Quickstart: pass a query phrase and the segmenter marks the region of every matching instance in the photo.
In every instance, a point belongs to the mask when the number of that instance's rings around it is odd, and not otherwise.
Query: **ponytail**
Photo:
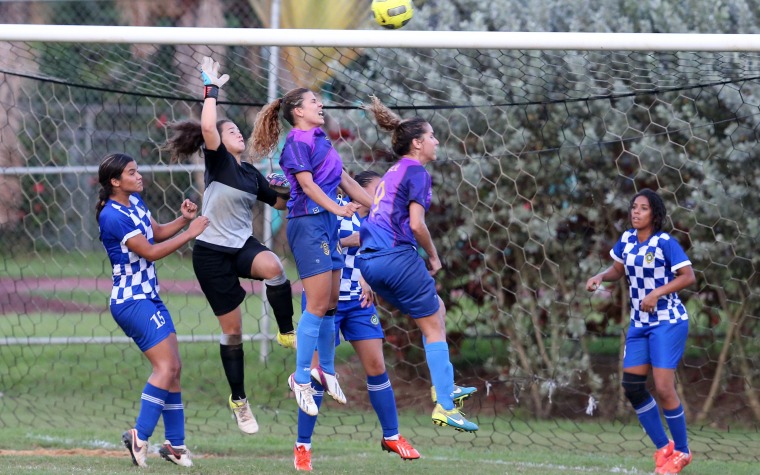
[[[412,140],[421,137],[425,132],[425,127],[428,123],[426,120],[418,116],[408,119],[403,120],[386,106],[375,96],[371,96],[371,104],[363,106],[363,109],[373,114],[378,126],[384,130],[392,132],[392,150],[398,156],[403,156],[410,152]]]
[[[258,115],[255,122],[253,131],[248,142],[248,146],[254,156],[262,158],[268,156],[273,152],[278,142],[282,129],[278,117],[281,109],[283,118],[291,126],[295,125],[293,110],[303,104],[304,95],[311,91],[306,88],[297,88],[289,91],[281,98],[276,99],[265,106]]]

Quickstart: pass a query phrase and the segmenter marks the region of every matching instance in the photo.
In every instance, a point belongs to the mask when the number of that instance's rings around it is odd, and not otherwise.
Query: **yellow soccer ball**
[[[371,6],[374,16],[375,21],[382,27],[390,29],[398,29],[403,27],[410,21],[413,16],[414,10],[412,0],[373,0]]]

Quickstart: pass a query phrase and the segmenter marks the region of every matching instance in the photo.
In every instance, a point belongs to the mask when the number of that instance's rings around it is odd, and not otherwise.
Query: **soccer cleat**
[[[384,451],[397,453],[403,460],[413,460],[421,458],[419,452],[410,445],[403,436],[399,435],[397,440],[388,440],[384,438],[381,441],[381,447]]]
[[[294,466],[297,471],[312,471],[311,456],[311,451],[304,446],[300,446],[296,444],[294,447]]]
[[[432,414],[432,422],[437,425],[442,426],[449,426],[459,431],[470,432],[477,431],[479,427],[475,424],[465,419],[459,410],[455,408],[447,411],[440,404],[436,404]]]
[[[458,408],[462,408],[465,400],[472,396],[476,391],[477,393],[477,388],[473,387],[465,387],[454,385],[454,389],[451,394],[451,397],[454,403]],[[435,387],[431,385],[431,397],[434,403],[438,403],[437,398]]]
[[[655,452],[653,457],[655,462],[656,469],[662,468],[673,453],[674,449],[674,442],[670,439],[667,444],[663,447],[659,449]]]
[[[277,343],[282,347],[290,349],[296,349],[296,338],[295,331],[288,332],[283,334],[278,331],[276,338]]]
[[[184,445],[178,446],[172,446],[170,441],[166,440],[159,450],[160,456],[166,460],[180,466],[189,467],[194,466],[190,457],[190,453]]]
[[[324,387],[326,392],[336,401],[341,404],[346,404],[347,400],[337,380],[337,375],[332,375],[323,371],[320,367],[311,369],[311,377],[313,378]]]
[[[245,399],[238,401],[232,400],[232,396],[229,397],[229,406],[240,430],[247,434],[254,434],[258,432],[259,426],[247,400]]]
[[[671,456],[667,460],[664,465],[656,470],[655,473],[668,475],[677,474],[681,472],[683,468],[687,466],[692,461],[692,453],[686,453],[674,450]]]
[[[147,459],[148,445],[147,441],[143,441],[138,438],[136,429],[131,429],[123,433],[122,440],[126,447],[129,451],[134,465],[141,467],[147,467]]]
[[[305,413],[311,416],[317,416],[319,409],[314,400],[314,395],[316,394],[316,390],[312,387],[311,383],[301,384],[296,383],[294,379],[294,374],[291,374],[288,379],[288,383],[291,390],[294,392],[298,406]]]

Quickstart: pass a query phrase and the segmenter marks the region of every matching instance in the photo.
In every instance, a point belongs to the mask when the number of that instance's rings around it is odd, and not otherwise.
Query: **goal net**
[[[447,327],[457,383],[479,388],[466,410],[482,427],[476,436],[455,436],[430,424],[430,386],[419,332],[411,320],[389,308],[382,308],[386,361],[401,412],[416,423],[401,428],[406,437],[431,436],[440,444],[518,449],[526,445],[604,451],[651,451],[620,389],[622,346],[629,316],[625,284],[611,284],[591,295],[584,290],[585,280],[611,263],[607,253],[627,225],[627,202],[641,188],[655,189],[669,208],[666,229],[682,244],[694,266],[698,284],[680,293],[690,314],[690,337],[676,377],[694,444],[706,458],[760,461],[760,382],[758,325],[760,312],[758,229],[760,58],[757,48],[737,47],[746,37],[683,38],[678,35],[534,35],[448,32],[294,31],[129,28],[23,27],[23,33],[2,24],[0,35],[0,280],[0,427],[43,424],[34,415],[39,399],[56,415],[45,425],[100,424],[129,427],[146,370],[138,350],[122,334],[107,311],[110,271],[94,219],[98,160],[108,152],[125,152],[135,157],[146,180],[144,197],[159,223],[173,218],[184,197],[200,202],[203,191],[202,160],[174,163],[160,150],[170,122],[199,116],[201,103],[200,57],[210,54],[232,78],[221,92],[218,110],[249,134],[258,109],[270,99],[268,92],[307,86],[320,94],[327,115],[326,130],[350,172],[386,170],[393,161],[388,138],[358,106],[374,94],[404,117],[420,115],[431,123],[440,142],[437,161],[429,165],[435,194],[427,220],[445,268],[436,281],[448,310]],[[218,353],[218,325],[193,276],[188,248],[158,264],[163,296],[177,325],[183,359],[188,432],[200,434],[234,431],[226,405],[228,390]],[[256,388],[252,401],[263,431],[294,433],[296,410],[286,382],[293,365],[293,352],[270,347],[269,312],[259,296],[259,284],[247,282],[250,294],[244,305],[248,386]],[[370,440],[379,429],[367,397],[364,371],[345,342],[338,353],[338,368],[350,408],[329,407],[316,433]],[[272,235],[271,248],[285,260],[300,302],[300,288],[284,235],[284,217],[260,209],[253,224],[256,236]],[[277,167],[277,156],[257,164],[263,168]]]

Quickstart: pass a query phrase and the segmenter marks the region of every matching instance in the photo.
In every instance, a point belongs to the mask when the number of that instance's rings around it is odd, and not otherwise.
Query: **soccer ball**
[[[373,0],[371,6],[375,20],[380,26],[390,29],[398,29],[406,25],[411,19],[414,12],[412,0]]]

